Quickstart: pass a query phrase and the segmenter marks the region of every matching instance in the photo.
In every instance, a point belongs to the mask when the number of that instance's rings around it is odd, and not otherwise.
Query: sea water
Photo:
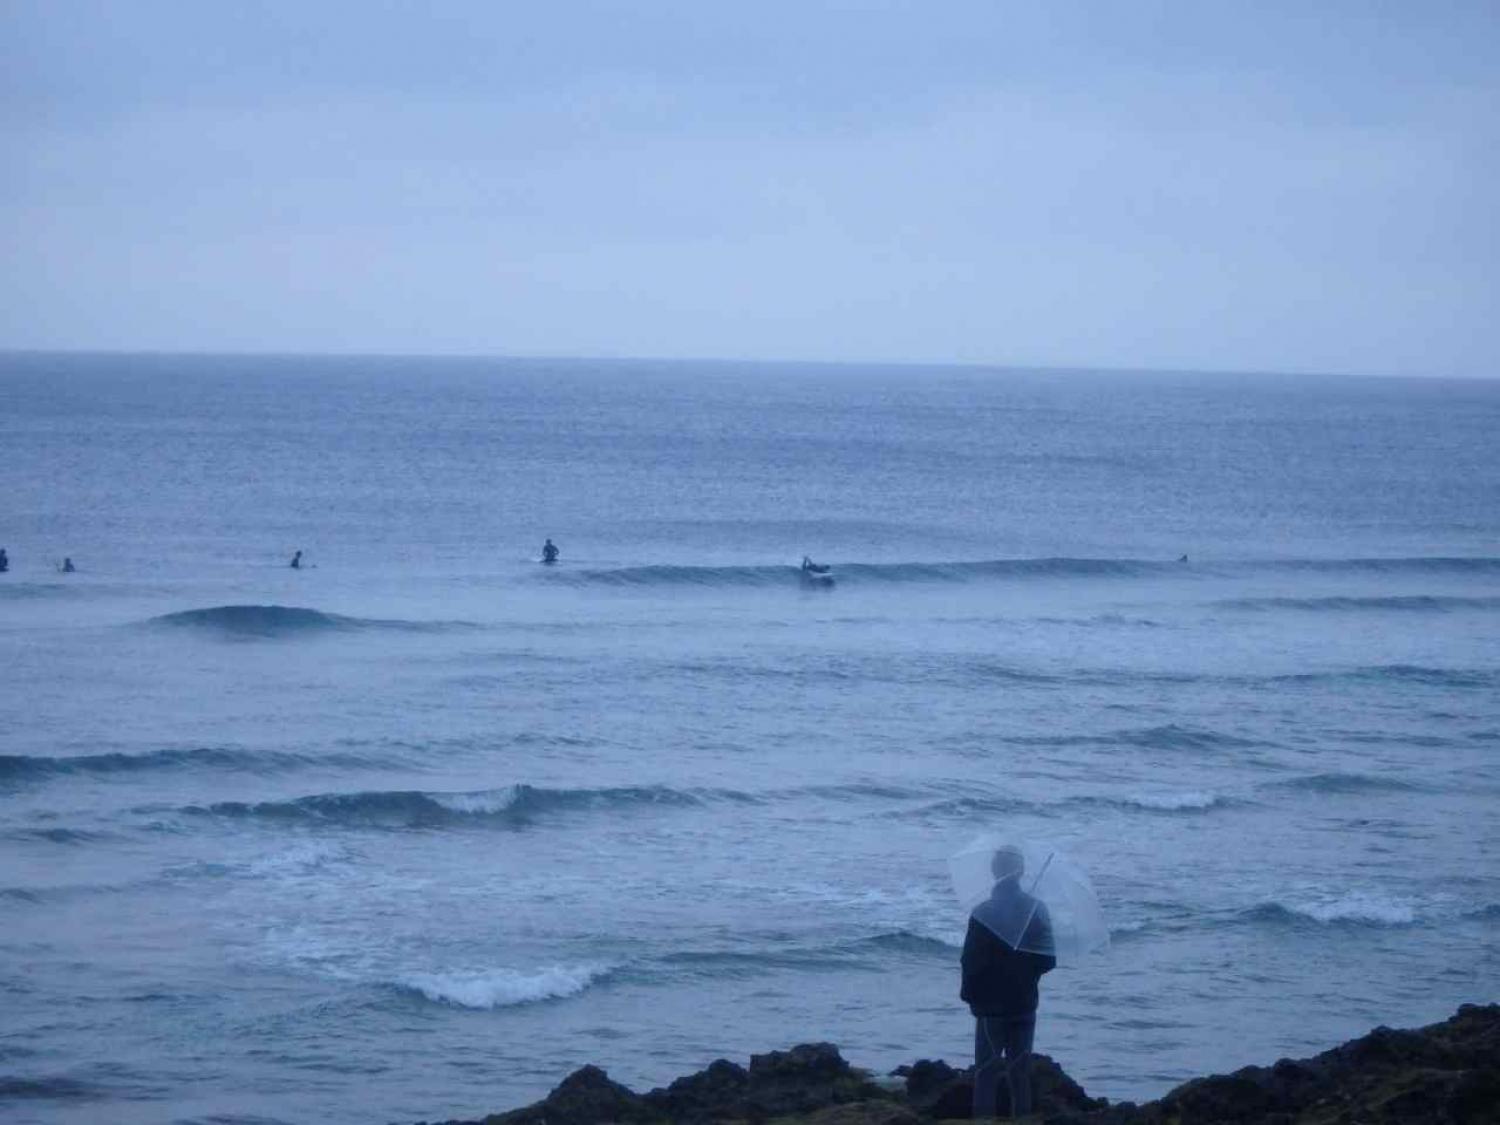
[[[973,1027],[956,994],[963,923],[944,862],[982,829],[1051,840],[1091,872],[1114,934],[1109,951],[1046,977],[1036,1043],[1098,1096],[1145,1099],[1194,1074],[1316,1052],[1380,1023],[1414,1026],[1500,994],[1500,639],[1500,383],[674,363],[13,355],[0,360],[0,540],[13,562],[0,587],[0,1109],[13,1122],[394,1121],[478,1115],[531,1101],[587,1061],[642,1089],[727,1058],[823,1039],[875,1070],[930,1056],[963,1063]],[[834,585],[804,584],[795,567],[805,553],[833,566]],[[558,567],[537,565],[544,536],[562,547]]]

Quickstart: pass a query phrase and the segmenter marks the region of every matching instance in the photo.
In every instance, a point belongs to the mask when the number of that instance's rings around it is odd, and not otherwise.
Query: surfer
[[[69,574],[76,572],[76,568],[70,557],[65,557],[60,566],[60,572]]]
[[[1187,554],[1182,554],[1177,561],[1180,563],[1185,563],[1189,561]]]
[[[546,539],[542,552],[542,561],[546,564],[555,564],[558,560],[560,553],[559,549],[550,538]]]
[[[301,561],[303,552],[301,550],[297,550],[289,563],[290,568],[295,569],[301,569],[302,565]]]
[[[4,573],[8,571],[9,565],[9,560],[5,548],[0,548],[0,573]]]
[[[826,574],[830,572],[830,566],[826,564],[818,564],[812,561],[809,556],[804,555],[801,565],[801,570],[806,574]]]

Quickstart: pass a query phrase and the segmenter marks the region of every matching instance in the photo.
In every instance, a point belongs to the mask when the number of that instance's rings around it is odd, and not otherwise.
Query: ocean
[[[1045,977],[1036,1043],[1098,1097],[1146,1099],[1193,1075],[1319,1051],[1379,1024],[1417,1025],[1500,995],[1500,382],[671,362],[9,354],[0,358],[0,542],[12,562],[0,590],[0,1110],[9,1122],[396,1122],[480,1115],[532,1101],[586,1062],[641,1090],[725,1058],[826,1039],[860,1067],[968,1057],[973,1024],[957,996],[962,917],[944,861],[982,830],[1050,840],[1091,872],[1113,934],[1109,950]],[[831,586],[801,580],[804,554],[833,567]],[[562,548],[558,566],[537,564],[546,536]]]

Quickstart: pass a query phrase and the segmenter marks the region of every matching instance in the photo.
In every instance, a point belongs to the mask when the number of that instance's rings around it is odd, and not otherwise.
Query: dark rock
[[[930,1125],[927,1121],[909,1108],[892,1101],[860,1101],[826,1108],[797,1119],[799,1125]]]
[[[940,1120],[970,1118],[972,1108],[973,1068],[960,1071],[941,1061],[920,1060],[906,1070],[906,1099],[911,1108],[929,1117]],[[1047,1055],[1033,1054],[1031,1060],[1031,1076],[1034,1110],[1050,1120],[1054,1116],[1083,1113],[1104,1107],[1107,1103],[1092,1098]],[[1002,1114],[1009,1113],[1009,1092],[1002,1083],[997,1109]]]
[[[1175,1089],[1156,1102],[1144,1104],[1127,1121],[1174,1122],[1178,1125],[1249,1122],[1267,1125],[1309,1117],[1320,1122],[1407,1123],[1414,1125],[1475,1125],[1500,1121],[1500,1058],[1500,1005],[1465,1006],[1450,1020],[1418,1030],[1400,1031],[1380,1026],[1367,1035],[1306,1060],[1283,1060],[1271,1067],[1248,1067],[1229,1075],[1196,1079]]]
[[[940,1119],[966,1118],[970,1116],[972,1103],[972,1074],[970,1070],[961,1071],[940,1060],[919,1060],[906,1071],[906,1095],[908,1104],[915,1110],[931,1118]]]
[[[805,1113],[833,1105],[865,1100],[881,1101],[890,1099],[890,1093],[869,1080],[864,1074],[851,1068],[832,1043],[801,1044],[788,1051],[777,1051],[751,1057],[744,1103],[747,1118],[752,1120]]]
[[[1413,1031],[1382,1029],[1313,1057],[1188,1081],[1154,1102],[1112,1104],[1091,1098],[1048,1056],[1033,1055],[1032,1078],[1037,1116],[1047,1125],[1487,1125],[1500,1125],[1500,1005],[1464,1006],[1448,1021]],[[484,1120],[487,1125],[705,1125],[789,1119],[785,1125],[911,1125],[924,1120],[970,1117],[972,1072],[927,1059],[894,1072],[906,1079],[904,1097],[891,1094],[848,1065],[832,1044],[807,1044],[784,1051],[753,1056],[747,1069],[726,1060],[639,1097],[591,1065],[573,1073],[541,1103]]]
[[[605,1071],[590,1064],[572,1073],[542,1101],[521,1109],[485,1118],[484,1125],[599,1125],[603,1123],[642,1123],[660,1120],[659,1116],[638,1096],[624,1086],[609,1079]]]
[[[646,1103],[664,1119],[691,1125],[740,1115],[749,1087],[750,1076],[746,1068],[720,1058],[704,1070],[676,1080],[665,1088],[652,1090],[643,1097]]]
[[[1059,1064],[1047,1055],[1033,1054],[1030,1074],[1036,1111],[1046,1116],[1090,1111],[1107,1107],[1107,1101],[1091,1098],[1078,1083],[1068,1076]]]
[[[944,1061],[922,1059],[909,1066],[902,1066],[892,1073],[906,1078],[905,1091],[908,1103],[917,1108],[925,1109],[935,1096],[957,1079],[961,1073]]]

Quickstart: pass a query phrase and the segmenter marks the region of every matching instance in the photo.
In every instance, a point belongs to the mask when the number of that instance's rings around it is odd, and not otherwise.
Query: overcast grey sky
[[[1500,375],[1500,2],[1040,2],[626,2],[454,3],[0,0],[4,154],[0,162],[0,347],[700,356]]]

